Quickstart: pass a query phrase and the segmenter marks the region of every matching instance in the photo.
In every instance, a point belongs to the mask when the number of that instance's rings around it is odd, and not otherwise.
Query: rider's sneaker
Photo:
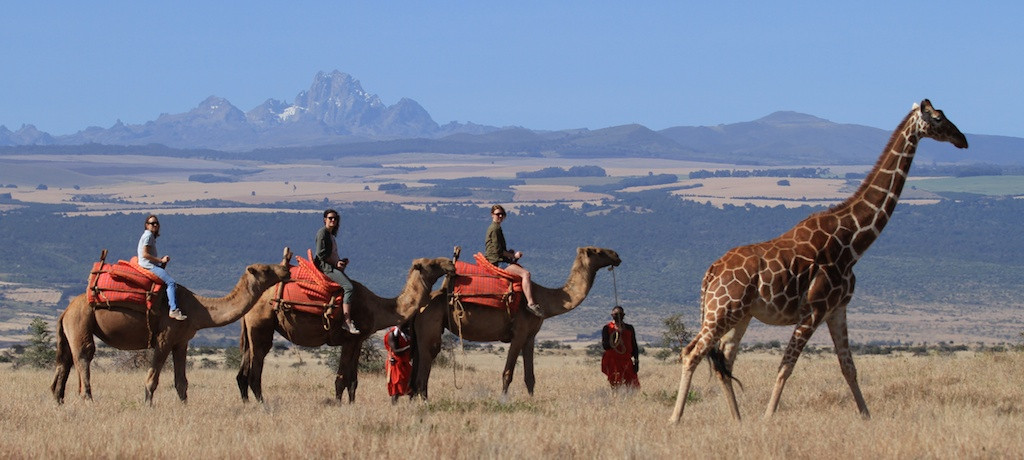
[[[346,321],[345,326],[348,332],[352,334],[359,334],[360,332],[356,327],[353,321],[350,320]]]
[[[179,321],[183,321],[187,319],[187,317],[180,309],[176,309],[171,311],[170,310],[169,317],[171,318]]]
[[[540,318],[544,318],[543,313],[540,305],[536,304],[530,304],[526,307],[531,313]]]

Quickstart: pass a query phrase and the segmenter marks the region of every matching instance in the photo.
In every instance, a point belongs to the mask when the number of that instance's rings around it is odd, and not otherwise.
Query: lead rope
[[[622,340],[621,331],[616,329],[610,338],[613,348],[618,354],[625,354],[625,346]],[[613,275],[613,289],[615,301],[614,307],[620,306],[617,290],[617,281],[615,273],[614,266],[609,267],[609,269]]]
[[[613,275],[613,285],[615,302],[614,306],[620,306],[619,301],[617,290],[617,282],[615,273],[614,266],[610,266],[612,267],[609,267],[609,271],[611,271]]]
[[[446,321],[449,321],[447,330],[452,331],[450,320],[456,320],[457,324],[459,343],[463,360],[465,361],[465,351],[463,341],[462,320],[465,316],[465,310],[459,297],[454,292],[454,283],[451,279],[453,275],[446,276],[446,290],[448,297],[448,312],[445,316]],[[455,356],[454,346],[450,351],[449,355],[453,372],[453,385],[458,391],[462,389],[458,382],[457,363]],[[455,246],[453,250],[453,263],[458,261],[461,251],[461,246]],[[456,318],[456,312],[458,312],[458,318]]]

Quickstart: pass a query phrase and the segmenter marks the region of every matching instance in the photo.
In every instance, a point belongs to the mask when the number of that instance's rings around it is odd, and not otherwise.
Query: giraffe
[[[955,125],[926,99],[915,105],[895,130],[877,162],[854,194],[842,203],[808,217],[775,239],[731,249],[709,267],[702,281],[701,294],[701,329],[681,353],[682,372],[671,422],[676,424],[682,415],[694,370],[704,356],[708,355],[723,387],[734,419],[739,420],[740,414],[733,387],[731,370],[738,352],[738,346],[752,318],[770,325],[796,325],[783,356],[774,387],[764,417],[770,417],[777,410],[781,393],[805,345],[822,321],[828,326],[843,375],[849,386],[862,417],[871,418],[859,386],[848,340],[846,307],[854,292],[855,278],[852,270],[856,262],[879,235],[891,216],[904,185],[919,141],[926,137],[950,143],[959,148],[968,148],[967,140]]]

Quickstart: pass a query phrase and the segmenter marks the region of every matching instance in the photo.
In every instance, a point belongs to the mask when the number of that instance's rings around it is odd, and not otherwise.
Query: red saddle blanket
[[[290,267],[290,280],[279,284],[275,301],[284,306],[298,311],[318,315],[322,315],[329,310],[328,316],[333,319],[338,310],[332,307],[340,306],[342,302],[341,287],[318,269],[312,261],[311,249],[306,252],[309,258],[305,259],[300,256],[295,256],[298,264]]]
[[[472,264],[460,261],[455,261],[456,275],[454,282],[453,293],[457,299],[481,305],[499,308],[508,308],[515,314],[523,297],[521,278],[506,271],[492,264],[480,253],[475,253],[474,258],[478,264]]]
[[[148,270],[138,265],[136,256],[129,261],[120,260],[114,264],[107,264],[104,260],[94,263],[89,277],[87,291],[87,300],[93,304],[125,303],[143,305],[148,309],[152,308],[159,291],[164,283],[154,274]]]

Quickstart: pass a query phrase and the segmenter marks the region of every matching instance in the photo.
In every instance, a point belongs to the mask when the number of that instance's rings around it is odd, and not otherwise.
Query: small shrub
[[[31,335],[28,346],[22,355],[15,360],[15,367],[26,366],[37,368],[41,368],[52,367],[55,363],[56,352],[53,338],[45,321],[40,318],[34,318],[28,329]]]

